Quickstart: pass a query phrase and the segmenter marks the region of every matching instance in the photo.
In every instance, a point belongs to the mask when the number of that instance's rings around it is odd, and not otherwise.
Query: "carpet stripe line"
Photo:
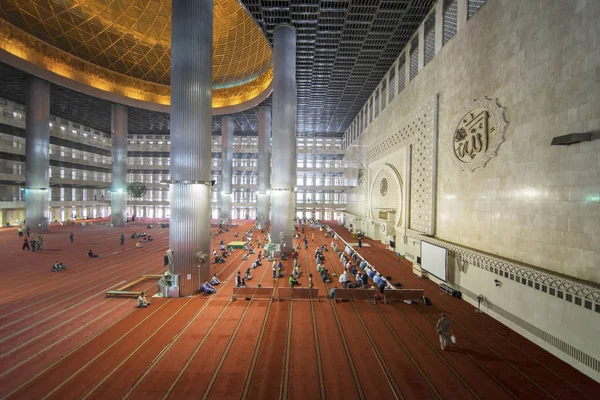
[[[3,400],[7,398],[31,382],[36,379],[47,371],[52,368],[87,344],[100,335],[124,319],[134,311],[133,309],[127,313],[117,320],[105,328],[89,338],[85,341],[57,360],[49,366],[24,382],[16,388],[2,397]]]
[[[10,354],[24,346],[57,329],[69,323],[87,313],[104,304],[108,303],[111,299],[106,299],[100,303],[90,308],[86,309],[80,313],[45,331],[40,334],[21,344],[2,354],[0,354],[0,359],[5,357]],[[12,335],[13,336],[18,333],[22,333],[25,331],[42,322],[41,320],[40,322],[23,329],[23,330]],[[8,337],[7,338],[0,340],[0,343],[4,342]]]
[[[255,366],[258,354],[266,326],[267,321],[274,298],[272,298],[269,303],[267,310],[263,319],[263,322],[257,343],[255,346],[255,351],[251,363],[251,365],[246,373],[244,389],[243,393],[249,388],[252,378],[254,371],[253,365]],[[216,367],[217,368],[211,379],[212,383],[209,382],[209,386],[211,389],[214,383],[213,378],[215,382],[219,374],[222,363]],[[268,269],[265,263],[263,272],[258,282],[261,284]],[[243,313],[243,318],[245,315],[249,309],[249,303]],[[205,396],[207,397],[210,391],[208,388],[205,392]],[[274,286],[274,291],[277,286],[277,280]],[[226,354],[225,357],[221,356],[224,364]],[[236,329],[235,335],[237,335],[237,327]],[[226,349],[228,354],[229,349]],[[253,298],[249,301],[252,302]],[[242,398],[244,396],[242,393]]]
[[[465,386],[476,398],[480,398],[473,390],[464,380],[456,370],[448,363],[446,359],[439,354],[435,349],[433,345],[428,341],[422,333],[412,322],[395,304],[391,304],[397,312],[401,314],[402,316],[409,324],[413,329],[421,338],[434,352],[445,364],[453,373]],[[492,374],[475,359],[471,355],[463,351],[468,356],[489,376],[508,394],[514,399],[518,398],[505,386]],[[335,231],[333,232],[341,238],[342,236]]]
[[[209,382],[206,388],[202,397],[202,400],[206,400],[208,397],[223,365],[231,347],[232,347],[234,341],[248,312],[253,301],[253,297],[248,302],[243,312],[238,321],[234,330],[231,335],[225,348]]]
[[[534,356],[524,351],[519,347],[481,321],[481,320],[470,314],[462,308],[458,306],[453,302],[447,300],[443,300],[448,304],[451,305],[460,312],[466,315],[483,327],[488,331],[493,333],[496,337],[500,338],[505,342],[514,348],[527,357],[531,359],[536,362],[540,366],[552,374],[563,381],[586,397],[592,400],[592,397],[573,384],[573,383],[567,380],[555,371],[551,369],[546,365],[541,362]],[[443,295],[442,298],[446,298]],[[436,308],[440,308],[436,306]],[[473,333],[470,334],[474,335]]]
[[[540,366],[554,375],[570,386],[578,391],[587,398],[592,399],[592,397],[586,393],[581,389],[571,382],[567,380],[562,376],[555,371],[551,369],[545,364],[540,361],[535,357],[529,353],[527,353],[519,347],[505,337],[501,335],[473,315],[470,314],[461,307],[460,307],[455,303],[445,299],[445,303],[452,305],[455,308],[462,313],[465,314],[475,321],[489,331],[494,333],[494,335],[500,338],[514,348],[520,352],[540,365]],[[397,264],[401,264],[401,258],[402,257],[398,256]],[[382,255],[386,256],[388,255],[382,252]],[[442,296],[443,300],[447,297]],[[440,308],[436,306],[436,308]]]
[[[0,318],[4,318],[13,314],[21,312],[21,311],[41,303],[45,303],[54,298],[63,295],[65,291],[59,291],[59,293],[49,297],[44,298],[36,302],[14,310],[9,313],[0,316]],[[133,263],[123,264],[121,268],[114,272],[126,271],[128,273],[141,270],[147,267],[141,259],[139,267],[132,270],[131,266],[137,263]],[[84,283],[87,284],[92,284],[100,280],[102,276],[106,277],[106,271],[119,266],[120,264],[115,264],[106,268],[98,273],[101,275],[99,279],[94,280]],[[105,282],[94,286],[81,292],[78,292],[73,295],[69,299],[76,297],[107,283]],[[76,281],[56,287],[55,289],[59,289],[64,286],[71,287],[75,283],[90,277],[92,275],[87,275]],[[67,299],[59,301],[53,305],[59,304]],[[156,266],[149,269],[152,270],[159,268]],[[119,285],[119,283],[115,283],[111,288]],[[43,309],[39,311],[46,310]]]
[[[391,334],[393,335],[397,342],[402,348],[404,352],[409,358],[414,366],[420,373],[435,396],[437,398],[441,400],[443,398],[431,381],[420,366],[404,343],[399,337],[379,309],[379,308],[372,304],[373,309],[375,309],[378,314],[387,327]],[[480,398],[477,395],[476,398]]]
[[[245,379],[245,383],[242,395],[241,400],[245,400],[247,399],[254,374],[260,351],[265,333],[269,315],[274,301],[272,298],[268,306],[261,328],[253,356],[251,362],[251,364],[247,372]]]
[[[207,300],[197,312],[175,336],[161,351],[144,372],[121,399],[123,400],[128,399],[141,384],[154,368],[164,357],[168,352],[177,342],[192,324],[216,297],[213,295]],[[222,284],[221,289],[218,289],[216,294],[221,292],[226,285],[234,275],[236,271],[233,271]],[[231,299],[218,316],[213,325],[220,319],[225,310],[231,302]],[[226,269],[233,265],[233,259],[221,269],[219,273],[223,272]],[[237,259],[239,255],[234,258]]]
[[[499,357],[507,364],[516,371],[527,380],[551,398],[557,399],[547,391],[536,382],[532,380],[530,376],[524,373],[518,369],[515,365],[510,362],[503,356],[491,347],[458,321],[457,321],[448,314],[447,315],[448,318],[453,320],[456,324],[460,326],[467,332],[476,340],[483,344],[483,345],[489,349]],[[432,324],[436,323],[425,313],[419,309],[419,310]],[[466,353],[459,344],[455,345],[460,348]],[[436,308],[442,312],[440,308],[436,306]]]
[[[370,344],[372,350],[376,357],[377,361],[384,373],[392,391],[396,399],[404,400],[405,398],[400,389],[387,364],[373,338],[371,334],[368,330],[359,312],[353,299],[350,297],[350,301],[357,316],[360,324],[367,337]]]
[[[86,275],[82,278],[77,280],[71,281],[71,279],[75,279],[80,276],[78,275],[71,275],[67,278],[65,283],[55,288],[59,288],[67,286],[71,286],[75,283],[90,276],[90,275]],[[31,282],[26,284],[16,287],[10,290],[3,291],[0,293],[0,297],[7,293],[12,293],[15,291],[13,289],[19,289],[34,285]],[[85,263],[86,261],[90,261],[86,254],[78,257],[70,261],[77,263]],[[20,279],[24,280],[30,275],[37,275],[39,271],[37,269],[25,273],[18,276]],[[150,252],[153,253],[158,253],[164,251],[165,247],[153,247]],[[120,263],[118,263],[106,268],[101,271],[96,272],[91,275],[95,275],[100,274],[107,269],[120,265]],[[50,285],[54,282],[51,282],[41,286],[38,285],[28,291],[38,291],[40,287]],[[1,306],[0,305],[0,309],[6,308],[9,304],[5,304]],[[102,250],[105,248],[101,248],[101,252]]]
[[[96,318],[75,330],[41,350],[7,370],[0,374],[0,378],[11,372],[17,368],[21,366],[30,361],[41,354],[49,350],[53,347],[58,344],[92,324],[115,310],[124,304],[129,300],[126,300],[121,303],[97,317]],[[132,312],[129,312],[119,319],[115,323],[130,314]],[[110,325],[103,330],[98,332],[98,335],[104,331],[110,327]],[[93,335],[90,339],[91,341],[97,335]],[[88,341],[84,341],[81,345],[84,345]],[[78,347],[72,350],[76,350],[79,346]],[[70,354],[69,352],[65,357]]]
[[[107,270],[115,267],[122,264],[118,263],[92,274],[84,275],[79,280],[70,281],[70,279],[75,279],[80,275],[72,275],[68,277],[65,283],[61,285],[52,289],[58,289],[64,287],[71,287],[75,283],[90,277],[91,275],[95,275],[97,274],[102,275]],[[33,285],[33,283],[29,283],[16,287],[10,289],[12,290],[7,290],[0,293],[0,298],[9,299],[16,296],[4,297],[3,296],[8,293],[13,293],[17,289],[25,288],[29,286]],[[51,285],[55,282],[50,282],[43,285],[38,285],[28,290],[36,292],[41,288],[45,286]],[[157,253],[165,251],[166,247],[162,248],[152,248],[151,253]],[[82,263],[86,261],[89,261],[89,257],[85,256],[81,257],[74,261]],[[0,310],[9,307],[12,303],[8,303],[0,306]],[[38,271],[36,270],[26,274],[30,275],[37,275]],[[19,277],[25,279],[27,275],[24,275]],[[131,266],[132,263],[129,263],[124,267]]]
[[[283,371],[282,380],[280,388],[280,394],[279,398],[283,400],[287,400],[288,394],[289,377],[290,369],[291,338],[292,325],[293,309],[293,300],[291,297],[290,302],[288,309],[288,321],[286,331],[286,343],[283,364]]]
[[[320,400],[326,400],[326,390],[324,380],[324,372],[322,362],[322,358],[320,350],[316,317],[314,302],[312,295],[312,291],[309,291],[310,299],[311,312],[311,316],[313,328],[313,335],[315,343],[315,347],[317,363],[317,370],[319,378],[320,394]],[[305,255],[306,269],[307,274],[310,274],[309,267],[308,254],[306,250],[304,251]]]
[[[107,292],[111,288],[105,289],[87,296],[82,300],[76,303],[71,306],[59,311],[40,320],[22,329],[0,339],[0,343],[3,343],[8,340],[31,329],[38,325],[50,320],[55,317],[87,302],[93,299],[95,300],[96,297],[103,294]],[[38,313],[32,313],[20,319],[14,321],[10,324],[0,327],[0,330],[4,328],[12,325],[23,320],[24,319],[28,318]],[[40,312],[48,309],[53,307],[52,305],[44,309],[40,310]],[[78,315],[80,315],[90,310],[90,308]],[[100,305],[104,303],[109,300],[104,300]],[[100,304],[97,304],[95,307]]]
[[[169,396],[187,369],[191,363],[195,358],[201,348],[206,342],[209,336],[212,332],[225,313],[228,308],[234,301],[230,299],[211,326],[204,336],[200,343],[196,347],[184,365],[180,370],[174,380],[166,391],[160,399],[165,399]]]
[[[186,307],[192,301],[193,297],[191,297],[176,311],[162,324],[157,328],[126,357],[109,373],[105,375],[103,379],[99,382],[90,390],[82,397],[82,400],[86,399],[99,387],[105,382],[121,367],[130,359],[147,343],[170,321]],[[81,370],[76,372],[79,373]]]
[[[451,315],[447,314],[447,317],[452,320],[461,327],[470,335],[476,340],[480,342],[499,357],[507,364],[540,390],[551,398],[556,399],[555,397],[548,392],[542,387],[534,381],[526,374],[521,371],[504,357],[482,340],[470,330],[463,325],[455,319],[451,317]],[[435,326],[435,322],[423,310],[419,308],[418,311],[428,320]],[[476,360],[458,344],[456,346],[458,347],[473,360]],[[433,306],[440,312],[445,312],[436,305]],[[494,377],[495,381],[500,384],[508,390],[502,383]],[[479,366],[487,371],[485,367],[476,361]],[[489,377],[494,375],[488,371],[488,372]],[[414,286],[409,284],[410,288],[414,288]],[[399,309],[396,307],[397,311]]]
[[[355,365],[352,357],[350,353],[349,347],[335,306],[335,300],[329,299],[330,304],[332,309],[340,337],[346,354],[356,387],[358,396],[360,400],[365,400],[365,396],[361,385]],[[331,265],[333,269],[335,264],[331,260],[329,255],[327,251],[327,258]],[[325,283],[326,288],[329,289],[328,283]]]
[[[122,335],[115,341],[94,357],[83,366],[80,368],[52,390],[45,395],[41,400],[46,400],[54,393],[95,361],[131,333],[137,330],[138,327],[148,320],[160,310],[172,301],[169,299],[161,305],[154,311],[137,324]],[[167,321],[173,317],[171,316]]]

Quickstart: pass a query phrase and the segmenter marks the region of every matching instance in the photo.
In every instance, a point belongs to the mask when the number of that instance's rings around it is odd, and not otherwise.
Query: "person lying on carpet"
[[[90,249],[88,252],[88,256],[91,258],[98,258],[102,256],[95,254],[94,254],[92,250]]]
[[[216,289],[207,281],[205,281],[202,286],[202,290],[204,294],[208,295],[216,293]]]
[[[209,282],[209,284],[213,285],[215,286],[220,284],[221,283],[217,276],[216,272],[211,278]]]
[[[150,305],[150,303],[147,299],[145,293],[146,292],[140,292],[142,293],[138,296],[137,303],[137,308],[145,308]]]

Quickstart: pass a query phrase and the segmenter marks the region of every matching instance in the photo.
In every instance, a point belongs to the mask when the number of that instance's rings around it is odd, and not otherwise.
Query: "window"
[[[405,53],[403,53],[399,60],[398,71],[398,93],[402,92],[405,87],[406,77],[406,68]]]
[[[390,103],[394,100],[395,96],[395,92],[394,88],[395,88],[396,69],[395,64],[394,65],[390,71],[389,78],[389,88],[390,86],[389,94],[388,103]]]
[[[418,72],[418,56],[419,46],[418,37],[416,37],[412,40],[411,44],[410,55],[410,80],[412,81],[416,76]]]
[[[474,15],[486,2],[486,0],[468,0],[468,19],[471,19]]]
[[[444,0],[443,11],[443,42],[444,46],[456,33],[457,31],[457,0]]]
[[[432,14],[425,23],[424,30],[424,65],[427,65],[435,55],[435,14]]]
[[[385,110],[387,97],[386,91],[387,85],[385,79],[382,84],[381,91],[381,111]]]

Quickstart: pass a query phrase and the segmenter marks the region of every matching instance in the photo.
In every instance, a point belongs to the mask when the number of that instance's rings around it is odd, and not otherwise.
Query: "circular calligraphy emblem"
[[[495,157],[497,149],[504,139],[504,132],[506,125],[504,118],[504,110],[498,106],[495,102],[487,99],[475,100],[472,105],[464,112],[459,120],[454,125],[454,131],[451,137],[451,150],[453,162],[462,170],[467,169],[471,171],[484,166],[486,162]]]
[[[380,183],[380,192],[381,196],[385,197],[387,195],[388,189],[388,183],[386,178],[383,178]]]

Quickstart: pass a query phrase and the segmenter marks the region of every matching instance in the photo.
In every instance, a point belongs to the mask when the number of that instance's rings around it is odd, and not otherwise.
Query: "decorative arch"
[[[370,218],[374,220],[379,219],[377,212],[378,209],[394,209],[396,214],[394,224],[396,226],[401,226],[403,219],[403,180],[401,175],[397,168],[389,163],[385,163],[372,174],[373,178],[370,182],[368,197],[368,214]]]

